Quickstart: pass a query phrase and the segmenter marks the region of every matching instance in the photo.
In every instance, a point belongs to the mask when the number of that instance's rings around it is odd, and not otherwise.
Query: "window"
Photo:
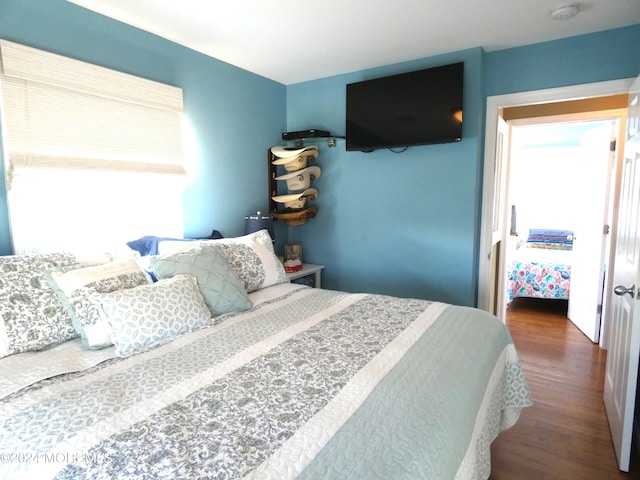
[[[95,248],[113,249],[143,235],[182,237],[182,193],[186,182],[182,146],[182,90],[177,88],[6,41],[0,40],[2,71],[0,75],[4,155],[11,227],[15,253]]]

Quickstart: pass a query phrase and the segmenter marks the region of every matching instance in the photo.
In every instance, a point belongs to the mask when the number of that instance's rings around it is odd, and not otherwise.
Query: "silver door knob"
[[[617,295],[622,296],[628,293],[629,294],[633,297],[635,297],[636,291],[635,285],[630,286],[632,287],[627,288],[621,285],[618,285],[614,287],[614,293]]]

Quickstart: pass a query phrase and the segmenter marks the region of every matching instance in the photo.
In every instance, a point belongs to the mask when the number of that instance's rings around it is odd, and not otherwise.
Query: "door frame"
[[[620,170],[622,159],[622,153],[618,147],[614,153],[610,151],[610,143],[606,142],[609,151],[606,160],[607,167],[605,192],[604,197],[600,199],[604,208],[604,216],[597,222],[601,231],[604,225],[609,225],[609,234],[603,233],[602,242],[602,252],[599,258],[599,262],[605,282],[602,297],[597,305],[602,309],[597,315],[595,305],[593,311],[593,321],[598,323],[594,338],[584,332],[590,340],[606,349],[608,338],[605,320],[608,316],[608,305],[604,300],[608,291],[613,269],[613,259],[610,248],[617,230],[616,225],[617,201],[612,197],[619,194]],[[613,133],[613,140],[618,139],[619,144],[624,145],[626,126],[626,108],[617,108],[613,107],[607,110],[598,110],[587,112],[563,113],[551,114],[543,116],[512,119],[508,121],[510,134],[513,135],[513,129],[523,126],[553,124],[557,125],[561,124],[579,122],[617,122],[617,128]],[[569,298],[567,316],[578,328],[583,329],[571,318],[572,308],[572,302],[579,303],[574,301],[572,284],[572,296]],[[505,281],[504,289],[507,290],[506,282],[509,274],[506,268],[498,273]],[[508,192],[517,187],[510,176],[508,183]],[[510,162],[514,160],[513,150],[510,150]],[[591,298],[596,299],[599,292],[595,292]],[[509,198],[509,204],[514,204],[513,198]],[[505,260],[509,265],[510,259],[508,255]],[[576,273],[574,264],[572,274]],[[605,273],[604,268],[610,266]],[[509,254],[514,251],[512,246]]]
[[[628,93],[635,78],[616,80],[571,86],[514,93],[487,97],[486,104],[484,161],[483,170],[483,186],[480,237],[478,260],[478,274],[477,307],[488,311],[490,307],[490,297],[492,277],[493,273],[491,269],[491,251],[492,237],[494,188],[495,180],[494,176],[498,119],[503,108],[591,98]],[[505,278],[498,278],[496,287],[505,290]],[[502,259],[506,253],[504,242],[501,242],[499,255]],[[497,308],[498,316],[504,321],[503,308]],[[502,216],[507,212],[500,212]]]

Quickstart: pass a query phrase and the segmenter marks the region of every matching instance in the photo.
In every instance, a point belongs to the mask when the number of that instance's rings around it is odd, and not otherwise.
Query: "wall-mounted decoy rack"
[[[311,187],[312,182],[321,176],[321,169],[317,166],[309,164],[318,158],[318,146],[298,147],[276,146],[268,149],[269,198],[271,215],[276,219],[280,219],[290,226],[297,226],[305,224],[307,219],[315,217],[318,211],[317,207],[308,204],[318,197],[318,190]],[[278,181],[287,186],[287,194],[279,194]]]

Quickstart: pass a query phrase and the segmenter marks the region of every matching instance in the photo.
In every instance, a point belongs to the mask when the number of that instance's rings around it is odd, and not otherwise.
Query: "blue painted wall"
[[[184,196],[184,232],[186,236],[207,236],[214,227],[228,237],[243,233],[244,216],[258,210],[267,210],[267,148],[279,139],[286,126],[286,86],[275,82],[94,13],[62,0],[1,0],[0,5],[0,37],[9,40],[183,88],[186,120],[190,130],[188,136],[191,146],[187,163],[195,168],[196,175],[191,179]],[[0,175],[0,254],[10,254],[11,250],[4,183],[4,175]],[[153,208],[153,196],[162,192],[149,192],[149,204],[137,206],[142,216],[146,208]]]
[[[344,133],[345,85],[352,82],[459,61],[465,61],[464,140],[455,144],[414,147],[399,155],[383,150],[371,153],[347,152],[341,139],[333,150],[320,143],[322,176],[317,182],[319,215],[304,226],[287,228],[279,221],[277,227],[278,247],[288,239],[303,241],[305,260],[325,264],[324,286],[351,291],[366,291],[434,299],[468,305],[475,304],[484,127],[485,96],[637,76],[640,71],[640,52],[631,46],[640,44],[640,25],[548,43],[488,53],[479,48],[292,85],[285,86],[60,0],[1,0],[0,5],[0,37],[183,88],[192,147],[187,160],[196,170],[184,196],[185,236],[207,235],[213,227],[230,236],[242,233],[244,215],[267,207],[266,149],[281,142],[281,131],[321,127],[337,134]],[[10,240],[3,180],[0,174],[0,254],[10,253]],[[149,205],[139,206],[141,214],[153,205],[154,191],[150,193]]]
[[[480,181],[482,117],[482,68],[484,53],[479,48],[417,61],[292,85],[287,88],[287,115],[289,129],[322,128],[337,134],[345,134],[345,117],[346,84],[367,79],[461,61],[465,61],[465,79],[463,138],[459,143],[413,147],[400,154],[380,149],[370,153],[346,152],[344,140],[338,140],[335,149],[321,143],[317,163],[323,171],[316,184],[320,194],[315,203],[319,209],[318,216],[303,226],[289,228],[289,239],[302,241],[305,261],[325,264],[324,285],[329,288],[436,299],[470,305],[474,303],[476,286],[475,247],[478,243],[478,213],[481,185]]]
[[[633,26],[560,40],[488,53],[486,57],[485,74],[486,95],[490,96],[550,88],[635,77],[640,73],[640,49],[638,45],[640,38],[640,24]]]
[[[633,77],[640,72],[640,24],[636,26],[491,53],[472,50],[292,85],[287,88],[287,130],[321,128],[339,134],[344,132],[345,86],[351,82],[458,61],[465,61],[464,140],[458,144],[413,147],[399,155],[383,150],[368,154],[346,151],[342,140],[334,150],[323,146],[318,161],[323,173],[317,183],[320,193],[317,202],[319,215],[302,227],[289,227],[289,239],[303,241],[305,260],[327,265],[323,279],[323,286],[351,291],[370,291],[432,299],[475,306],[477,283],[477,251],[480,225],[482,156],[484,145],[484,109],[487,96]]]

